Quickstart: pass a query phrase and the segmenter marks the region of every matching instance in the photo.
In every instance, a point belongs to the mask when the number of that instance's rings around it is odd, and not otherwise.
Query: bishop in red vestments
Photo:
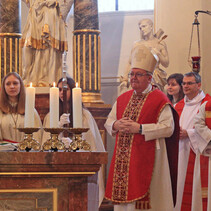
[[[113,156],[111,164],[106,189],[105,197],[115,203],[114,211],[131,210],[168,211],[172,211],[176,198],[177,168],[179,129],[178,117],[167,97],[159,90],[151,85],[152,74],[157,62],[154,56],[149,49],[142,45],[136,47],[132,53],[132,68],[129,74],[132,89],[118,97],[117,101],[114,105],[105,125],[109,133],[116,136],[116,142]]]

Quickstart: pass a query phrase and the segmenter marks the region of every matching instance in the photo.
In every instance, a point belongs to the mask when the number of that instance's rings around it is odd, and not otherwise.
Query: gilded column
[[[22,72],[22,59],[20,43],[21,33],[21,4],[20,0],[0,0],[0,59],[0,65],[1,69],[0,74],[0,79],[1,79],[9,72],[18,72],[21,76]]]
[[[101,88],[101,69],[100,46],[100,36],[98,16],[98,4],[97,0],[74,0],[74,20],[73,53],[73,68],[74,66],[73,75],[74,79],[79,85],[83,91],[83,103],[103,103],[100,92]]]

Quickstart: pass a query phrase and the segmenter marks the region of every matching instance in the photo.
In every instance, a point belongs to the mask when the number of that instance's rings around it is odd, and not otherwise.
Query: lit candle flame
[[[32,87],[32,82],[30,82],[30,87]]]
[[[76,88],[78,88],[78,82],[76,82]]]
[[[56,84],[57,83],[53,82],[53,87],[56,87]]]

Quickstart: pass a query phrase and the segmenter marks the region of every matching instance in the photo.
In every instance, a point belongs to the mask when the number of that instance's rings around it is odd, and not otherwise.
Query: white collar
[[[191,105],[189,106],[197,104],[201,102],[205,96],[204,92],[201,90],[200,91],[198,94],[199,95],[197,95],[191,100],[188,99],[186,95],[184,98],[184,101],[186,105]]]
[[[150,83],[147,88],[142,92],[142,94],[146,94],[152,90],[152,85]],[[136,91],[134,90],[135,95],[136,93]]]

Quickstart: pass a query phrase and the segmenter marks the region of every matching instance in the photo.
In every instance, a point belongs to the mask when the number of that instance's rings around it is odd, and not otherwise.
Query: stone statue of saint
[[[156,54],[159,59],[159,61],[154,71],[153,76],[153,84],[157,86],[160,90],[164,91],[164,87],[167,83],[166,78],[167,75],[166,72],[159,67],[160,64],[166,68],[169,64],[169,59],[168,54],[167,47],[164,41],[162,40],[167,37],[165,36],[162,37],[164,38],[158,39],[162,36],[163,32],[161,28],[155,36],[153,33],[153,22],[149,19],[143,19],[138,23],[139,27],[141,36],[140,40],[134,42],[131,53],[138,45],[144,45],[150,49],[153,54]],[[130,89],[130,85],[128,81],[128,73],[130,72],[131,66],[131,55],[129,59],[129,60],[124,76],[121,76],[120,81],[121,81],[120,88],[120,95],[129,89]]]
[[[31,81],[34,86],[48,86],[54,82],[58,81],[62,75],[62,53],[67,50],[66,25],[65,21],[68,14],[75,0],[22,0],[29,8],[29,12],[24,30],[22,36],[23,58],[23,76],[24,84],[28,86]]]

